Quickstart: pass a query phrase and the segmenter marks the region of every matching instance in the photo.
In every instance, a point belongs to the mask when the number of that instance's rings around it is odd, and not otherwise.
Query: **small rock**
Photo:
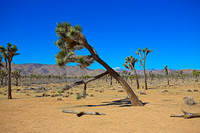
[[[90,97],[94,97],[93,93],[92,95],[91,93]]]
[[[124,92],[124,90],[118,90],[118,92]]]
[[[198,89],[195,89],[192,91],[197,92],[198,92]]]
[[[110,90],[115,90],[115,88],[110,88]]]
[[[146,92],[143,90],[141,90],[137,92],[141,95],[146,95]]]
[[[21,89],[16,89],[16,91],[21,91]]]
[[[7,93],[3,93],[3,95],[7,95]]]
[[[168,90],[165,90],[161,91],[161,93],[165,93],[169,91]]]
[[[99,90],[95,90],[95,92],[99,92]]]
[[[100,90],[99,92],[101,93],[104,92]]]
[[[58,96],[56,95],[58,94],[52,94],[49,96],[54,97]]]
[[[63,94],[63,97],[69,97],[69,95],[67,94]]]
[[[57,98],[57,101],[62,101],[62,98]]]
[[[26,96],[30,96],[31,95],[27,93]]]
[[[187,96],[183,98],[184,101],[186,105],[187,105],[191,106],[195,104],[195,100],[194,102],[193,97]]]
[[[38,95],[34,96],[37,97],[42,97],[44,96]]]
[[[187,92],[192,92],[192,90],[188,89]]]

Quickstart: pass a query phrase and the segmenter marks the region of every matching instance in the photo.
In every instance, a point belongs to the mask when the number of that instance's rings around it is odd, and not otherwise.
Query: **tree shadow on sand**
[[[129,98],[124,98],[126,99],[122,99],[109,102],[102,102],[102,104],[96,105],[84,105],[74,106],[77,107],[93,107],[106,106],[110,106],[115,105],[119,107],[127,107],[131,106],[131,102]],[[148,102],[143,103],[142,101],[143,106],[144,105],[148,104]]]

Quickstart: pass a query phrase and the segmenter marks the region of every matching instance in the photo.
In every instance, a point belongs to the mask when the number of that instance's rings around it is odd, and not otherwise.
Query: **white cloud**
[[[116,68],[111,68],[115,70],[120,70],[122,68],[118,67],[114,67]]]

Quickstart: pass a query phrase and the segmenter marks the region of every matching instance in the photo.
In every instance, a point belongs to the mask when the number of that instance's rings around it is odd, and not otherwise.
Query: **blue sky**
[[[73,25],[78,24],[82,26],[84,35],[85,35],[90,45],[92,45],[96,50],[101,58],[113,68],[118,67],[123,68],[123,64],[126,57],[131,55],[137,58],[140,57],[134,53],[139,48],[143,48],[147,47],[154,50],[147,58],[146,63],[146,69],[163,69],[165,65],[173,69],[184,69],[188,68],[193,69],[200,69],[200,0],[69,0],[16,0],[0,0],[0,27],[0,45],[5,46],[9,42],[18,46],[20,55],[13,58],[13,63],[17,64],[30,63],[55,64],[55,59],[54,57],[59,50],[56,45],[52,44],[57,40],[56,32],[55,34],[56,23],[68,21]],[[94,69],[98,68],[103,69],[103,67],[96,62],[89,68]],[[88,54],[87,50],[81,50],[79,54]],[[142,69],[137,62],[136,69]]]

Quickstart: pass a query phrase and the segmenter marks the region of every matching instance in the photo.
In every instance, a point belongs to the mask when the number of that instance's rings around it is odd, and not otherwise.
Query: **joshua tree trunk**
[[[11,61],[8,61],[8,99],[12,99],[11,88]]]
[[[16,78],[16,86],[18,86],[18,78]]]
[[[87,84],[85,82],[84,85],[83,96],[86,97],[86,92]]]
[[[145,90],[148,90],[147,85],[147,80],[145,68],[145,62],[143,65],[144,74],[145,86]]]
[[[1,79],[1,85],[3,85],[3,76]]]
[[[112,87],[112,76],[110,76],[110,84]]]
[[[169,78],[167,74],[167,84],[169,87]]]
[[[135,72],[135,77],[136,81],[137,89],[139,89],[139,83],[138,76],[136,72],[135,68],[133,68],[134,74]]]
[[[85,39],[83,44],[89,51],[93,57],[95,61],[96,61],[103,66],[104,66],[110,75],[111,76],[113,76],[122,86],[126,92],[129,97],[131,101],[131,104],[134,106],[143,106],[143,105],[135,94],[131,88],[127,83],[128,82],[125,82],[121,76],[109,66],[108,65],[108,64],[103,61],[98,55],[96,51],[95,51],[93,47],[88,44],[86,39]]]

